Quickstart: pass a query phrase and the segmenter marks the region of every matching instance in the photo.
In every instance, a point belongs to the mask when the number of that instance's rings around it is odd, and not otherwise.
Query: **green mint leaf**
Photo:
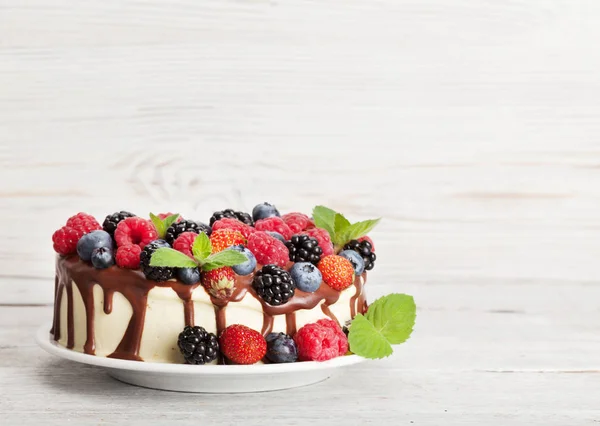
[[[361,314],[357,314],[351,324],[348,338],[350,350],[355,354],[370,359],[377,359],[386,357],[392,354],[393,350],[392,346],[384,336],[375,329],[374,325]]]
[[[163,221],[165,228],[165,233],[168,228],[179,219],[180,215],[178,214],[174,214],[165,218]]]
[[[157,216],[152,213],[150,213],[150,218],[157,232],[160,239],[163,239],[165,236],[167,228],[165,225],[164,221]]]
[[[343,239],[347,229],[352,225],[341,213],[336,213],[334,217],[334,234],[332,237],[332,241],[334,245],[343,245],[348,241],[343,241]]]
[[[208,271],[220,268],[226,266],[232,266],[244,263],[249,260],[243,253],[233,250],[223,250],[223,251],[213,254],[207,257],[203,263],[202,268],[204,271]]]
[[[209,237],[202,231],[195,239],[192,248],[192,252],[194,256],[198,261],[203,263],[206,258],[210,256],[212,250],[212,246]]]
[[[158,249],[151,255],[150,266],[161,267],[168,267],[191,268],[198,266],[197,262],[186,255],[176,250],[166,247]]]
[[[381,219],[380,218],[372,220],[367,220],[355,223],[346,228],[342,234],[337,236],[337,239],[340,240],[338,244],[344,244],[350,241],[350,240],[357,239],[366,235],[378,224]]]
[[[335,234],[335,217],[336,213],[335,211],[324,206],[316,206],[313,210],[313,217],[316,227],[321,228],[327,230],[332,239]]]
[[[404,342],[410,337],[415,323],[416,313],[416,306],[413,297],[405,294],[391,294],[376,300],[371,304],[365,317],[373,326],[375,330],[391,344],[399,344]]]

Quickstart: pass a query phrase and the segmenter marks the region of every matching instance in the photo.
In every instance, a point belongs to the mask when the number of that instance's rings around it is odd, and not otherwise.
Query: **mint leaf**
[[[352,353],[370,359],[377,359],[386,357],[392,354],[393,350],[387,339],[376,330],[372,323],[367,320],[362,314],[357,314],[351,323],[349,335],[349,346]]]
[[[202,231],[195,239],[192,248],[192,252],[194,256],[199,262],[203,262],[210,255],[212,250],[212,246],[209,237]]]
[[[379,218],[372,220],[367,220],[355,223],[346,228],[346,229],[336,238],[340,240],[339,245],[344,244],[350,241],[350,240],[357,239],[366,235],[378,224],[381,219]]]
[[[335,234],[335,217],[336,213],[335,211],[324,206],[316,206],[313,210],[313,218],[316,227],[321,228],[327,230],[332,238]]]
[[[334,217],[334,234],[332,237],[332,241],[334,245],[341,245],[345,244],[349,240],[345,241],[343,239],[347,229],[352,225],[341,213],[336,213]]]
[[[191,268],[198,266],[197,262],[186,255],[176,250],[166,247],[158,249],[151,255],[150,266],[159,267],[168,267]]]
[[[404,342],[410,337],[415,323],[416,313],[416,306],[413,297],[405,294],[391,294],[378,299],[369,306],[366,318],[382,336],[392,344],[399,344]]]
[[[171,225],[179,218],[179,214],[171,215],[163,219],[151,213],[149,215],[152,222],[157,231],[158,235],[160,239],[164,239],[166,232]]]
[[[203,263],[202,268],[203,270],[208,271],[220,268],[220,267],[237,265],[248,261],[248,258],[243,253],[233,250],[226,250],[213,254],[207,257]]]

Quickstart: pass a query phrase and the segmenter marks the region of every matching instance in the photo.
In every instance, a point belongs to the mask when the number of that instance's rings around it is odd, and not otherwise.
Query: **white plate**
[[[266,391],[292,388],[316,383],[325,380],[338,372],[340,368],[365,361],[364,358],[354,355],[340,357],[324,362],[302,362],[282,364],[236,365],[213,365],[199,366],[180,364],[140,362],[94,356],[67,349],[55,342],[49,334],[50,324],[40,326],[35,339],[42,349],[53,355],[73,361],[105,368],[110,376],[123,382],[143,387],[173,391],[211,393],[237,393]]]

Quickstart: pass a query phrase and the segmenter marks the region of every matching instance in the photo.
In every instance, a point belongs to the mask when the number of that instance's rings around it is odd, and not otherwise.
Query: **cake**
[[[372,240],[366,235],[379,220],[351,223],[342,215],[322,206],[314,208],[312,218],[302,213],[280,214],[276,207],[267,202],[255,206],[251,214],[230,210],[216,211],[207,223],[186,219],[177,214],[150,215],[148,219],[123,211],[108,215],[101,225],[90,215],[81,212],[71,217],[53,236],[56,259],[55,298],[52,338],[63,347],[90,355],[147,362],[206,364],[251,364],[260,362],[324,361],[348,353],[348,327],[356,316],[368,319],[365,289],[368,271],[373,268],[376,258]]]

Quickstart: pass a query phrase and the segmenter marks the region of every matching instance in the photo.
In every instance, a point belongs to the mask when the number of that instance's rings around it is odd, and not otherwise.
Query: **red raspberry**
[[[222,219],[215,221],[212,226],[212,230],[215,231],[221,229],[230,229],[235,230],[239,232],[247,239],[255,230],[254,228],[236,219],[232,218],[222,218]]]
[[[321,248],[323,252],[322,257],[334,254],[333,244],[332,244],[329,233],[325,230],[320,228],[312,228],[302,232],[302,234],[308,235],[317,239]]]
[[[248,237],[248,248],[255,256],[258,263],[262,265],[273,264],[284,268],[289,261],[289,253],[287,247],[282,242],[262,231],[257,231]]]
[[[255,224],[255,229],[258,231],[272,231],[277,232],[283,236],[285,240],[289,240],[292,237],[293,233],[289,226],[284,222],[282,218],[274,216],[256,221]]]
[[[212,253],[216,253],[225,250],[225,249],[234,245],[245,245],[246,240],[240,232],[234,230],[228,229],[220,229],[211,233],[210,239],[212,247]]]
[[[372,239],[368,236],[365,236],[358,238],[358,241],[365,241],[365,240],[369,242],[370,243],[372,247],[371,251],[374,252],[375,252],[375,247]]]
[[[330,255],[322,258],[319,262],[317,266],[322,275],[324,282],[328,285],[336,290],[341,291],[349,287],[352,283],[354,279],[354,269],[350,261],[342,256],[334,255]]]
[[[140,259],[141,249],[139,245],[135,244],[130,244],[119,247],[116,253],[116,262],[118,266],[122,268],[133,269],[137,269],[140,264]]]
[[[137,244],[142,249],[149,243],[157,239],[158,239],[158,234],[154,226],[151,221],[138,217],[130,217],[119,222],[114,235],[114,239],[118,246],[122,246],[130,244]]]
[[[336,327],[340,327],[331,320],[324,320],[320,320],[316,323],[311,323],[304,326],[295,334],[294,339],[298,349],[299,360],[304,361],[325,361],[337,357],[346,353],[348,348],[347,340],[342,330],[337,331]]]
[[[191,232],[184,232],[177,237],[173,244],[173,248],[178,251],[187,255],[192,258],[194,257],[192,251],[192,246],[198,234]]]
[[[94,230],[101,230],[102,228],[94,217],[86,213],[81,212],[71,217],[67,221],[66,226],[83,232],[84,235]]]
[[[314,225],[308,216],[302,213],[295,212],[293,213],[289,213],[282,216],[283,221],[287,224],[294,234],[300,233],[301,231],[305,230]]]
[[[173,215],[175,213],[171,213],[170,212],[166,213],[160,213],[157,215],[159,218],[164,220],[165,219],[168,217]],[[184,219],[182,217],[181,214],[177,220],[177,222],[179,222]]]
[[[220,350],[229,360],[239,364],[253,364],[259,361],[265,356],[267,349],[267,345],[263,336],[257,331],[243,325],[236,324],[228,327],[223,331],[219,339]]]
[[[56,252],[62,255],[67,255],[72,254],[76,252],[77,242],[84,234],[82,230],[73,228],[68,226],[64,226],[52,234],[52,239],[53,243],[53,247]]]

